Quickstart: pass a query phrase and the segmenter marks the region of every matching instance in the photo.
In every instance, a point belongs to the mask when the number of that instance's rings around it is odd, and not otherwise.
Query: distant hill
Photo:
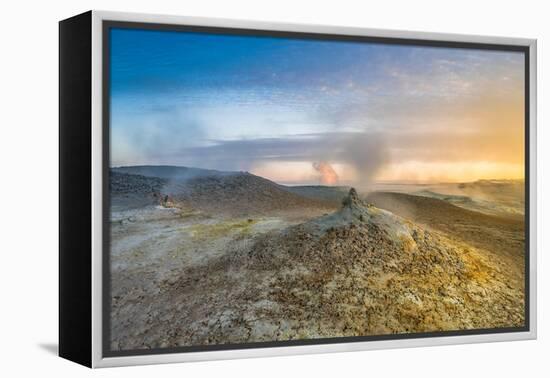
[[[289,191],[296,194],[313,199],[325,201],[333,203],[338,206],[342,203],[342,201],[347,195],[350,188],[345,186],[328,186],[316,185],[314,186],[285,186],[285,190]]]
[[[284,186],[247,172],[228,172],[186,167],[164,166],[133,166],[111,168],[111,197],[114,205],[132,208],[156,203],[165,205],[169,202],[171,206],[182,206],[199,210],[209,213],[240,215],[264,214],[270,212],[290,209],[294,210],[311,208],[333,210],[336,202],[338,206],[341,200],[332,189],[327,189],[327,194],[323,195],[323,187],[309,187],[293,188]]]
[[[196,177],[180,183],[172,183],[166,186],[164,190],[173,200],[186,204],[192,207],[210,212],[240,214],[261,214],[284,209],[315,208],[323,208],[332,209],[329,202],[303,196],[289,191],[288,188],[261,177],[248,173],[235,173],[231,174]]]
[[[519,197],[520,201],[524,201],[525,193],[525,181],[520,179],[514,180],[478,180],[473,182],[461,183],[457,185],[460,190],[471,196],[475,196],[486,197],[490,200],[496,200],[504,202],[509,201],[517,201]]]
[[[514,237],[510,235],[522,235],[524,231],[524,223],[522,219],[486,214],[456,206],[442,199],[402,193],[380,192],[373,192],[366,196],[365,200],[379,208],[387,210],[402,217],[460,239],[465,240],[477,247],[492,251],[500,255],[506,254],[513,258],[524,255],[524,239]]]
[[[110,189],[110,197],[111,205],[113,210],[118,210],[138,208],[159,203],[163,188],[167,185],[168,180],[157,177],[149,177],[141,175],[124,173],[111,170],[109,183]]]
[[[185,180],[198,177],[209,176],[223,176],[238,173],[236,172],[226,172],[214,170],[179,166],[159,166],[146,165],[142,166],[128,166],[111,168],[112,172],[140,175],[148,177],[154,177],[175,180]]]

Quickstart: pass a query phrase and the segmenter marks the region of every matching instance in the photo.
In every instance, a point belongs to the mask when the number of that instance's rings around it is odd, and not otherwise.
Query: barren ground
[[[316,195],[311,201],[288,196],[294,203],[290,208],[280,205],[270,212],[268,203],[263,204],[260,211],[251,211],[249,205],[237,207],[239,211],[230,211],[223,201],[211,205],[202,197],[166,198],[164,193],[150,194],[148,185],[165,185],[161,182],[143,180],[146,196],[122,192],[114,196],[111,229],[111,348],[118,350],[331,337],[521,326],[524,322],[523,223],[514,217],[489,215],[459,207],[441,199],[393,193],[373,193],[364,200],[352,194],[343,207],[332,202],[319,202],[319,190],[306,189]],[[244,177],[246,185],[260,185],[270,198],[278,196],[280,187],[273,189]],[[199,184],[220,191],[218,179]],[[250,202],[263,202],[256,192]],[[223,200],[222,191],[215,194]]]

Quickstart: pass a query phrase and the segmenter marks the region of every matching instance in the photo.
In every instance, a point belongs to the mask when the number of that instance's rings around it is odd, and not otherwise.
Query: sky
[[[301,39],[128,29],[112,29],[110,35],[111,166],[142,165],[176,165],[232,171],[247,171],[284,184],[345,184],[368,185],[375,182],[460,182],[481,179],[515,179],[524,177],[524,58],[522,53],[514,52]]]

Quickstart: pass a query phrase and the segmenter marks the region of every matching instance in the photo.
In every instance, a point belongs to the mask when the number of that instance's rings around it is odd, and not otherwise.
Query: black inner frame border
[[[105,19],[102,23],[102,171],[103,178],[102,193],[102,307],[102,357],[115,357],[213,351],[332,344],[372,341],[394,340],[522,332],[528,332],[530,328],[530,282],[529,278],[530,254],[530,59],[529,46],[489,43],[446,41],[424,39],[364,36],[317,33],[311,32],[298,32],[222,27],[119,21]],[[110,110],[110,58],[111,54],[110,30],[114,28],[156,31],[205,33],[212,34],[311,40],[358,42],[376,44],[467,49],[520,52],[524,54],[524,161],[525,205],[524,230],[525,234],[524,305],[524,327],[510,327],[395,334],[325,338],[229,344],[205,345],[115,351],[111,350],[111,287],[110,264]]]

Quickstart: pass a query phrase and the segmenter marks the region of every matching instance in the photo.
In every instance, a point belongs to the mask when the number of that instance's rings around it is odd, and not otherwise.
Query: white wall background
[[[549,275],[544,254],[549,243],[547,227],[548,202],[542,197],[549,181],[546,163],[550,163],[550,136],[547,128],[550,78],[546,71],[550,52],[545,45],[550,39],[549,7],[546,1],[478,1],[379,0],[371,1],[230,0],[226,1],[202,0],[38,1],[5,1],[2,6],[0,76],[2,99],[0,114],[0,157],[1,161],[0,208],[0,291],[0,375],[5,377],[28,376],[58,376],[77,377],[94,375],[100,377],[129,376],[193,376],[208,377],[255,376],[278,377],[305,376],[332,377],[357,376],[458,377],[481,376],[517,377],[549,375],[550,330],[548,311]],[[55,356],[57,340],[57,279],[58,165],[57,100],[58,28],[57,21],[90,9],[114,10],[304,23],[313,23],[378,28],[539,38],[539,89],[538,93],[539,119],[539,241],[539,340],[521,342],[394,350],[171,365],[108,369],[93,372]]]

